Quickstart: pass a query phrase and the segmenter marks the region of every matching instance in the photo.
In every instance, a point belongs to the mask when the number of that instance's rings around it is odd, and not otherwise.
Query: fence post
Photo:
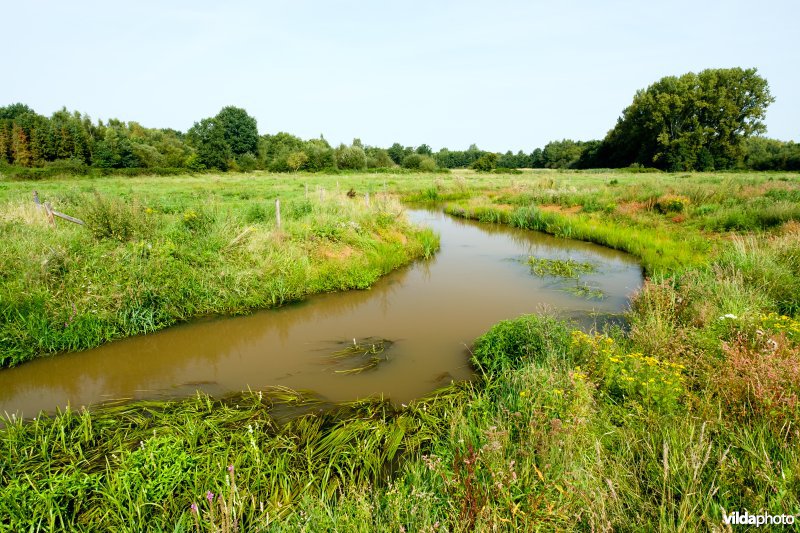
[[[369,192],[366,192],[365,195],[365,203],[367,207],[370,207],[370,199]]]
[[[276,223],[278,228],[280,229],[281,225],[280,203],[280,200],[276,198],[275,204],[276,212]]]

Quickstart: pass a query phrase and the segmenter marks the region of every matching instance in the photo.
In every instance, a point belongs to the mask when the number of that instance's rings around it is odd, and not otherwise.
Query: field
[[[473,363],[481,379],[469,384],[456,384],[403,407],[376,399],[338,406],[319,405],[313,397],[285,390],[250,392],[231,398],[137,403],[21,421],[9,419],[0,436],[0,529],[139,529],[136,524],[177,531],[329,530],[448,531],[543,529],[692,531],[722,528],[723,513],[799,514],[800,501],[800,175],[789,173],[643,174],[624,172],[525,172],[505,175],[454,171],[448,174],[243,175],[0,181],[0,345],[4,365],[148,331],[209,313],[241,313],[323,291],[365,287],[388,270],[435,251],[437,238],[404,223],[396,200],[440,206],[457,216],[537,230],[626,250],[640,259],[649,279],[633,298],[627,327],[584,333],[550,317],[530,315],[497,324],[473,344]],[[87,229],[62,223],[53,231],[29,199],[34,188],[60,211],[86,219]],[[275,227],[273,205],[279,195],[284,211],[282,228]]]
[[[218,314],[233,315],[290,302],[311,293],[368,287],[376,278],[418,257],[430,255],[439,244],[431,232],[415,230],[402,219],[400,205],[379,194],[365,205],[366,181],[352,182],[359,190],[358,198],[347,197],[345,188],[337,189],[337,180],[299,180],[275,176],[263,178],[242,175],[234,177],[112,178],[0,183],[0,228],[4,250],[0,257],[0,366],[10,366],[47,354],[90,348],[112,339],[151,332],[195,317]],[[86,228],[58,219],[56,230],[50,228],[44,213],[36,208],[31,195],[34,189],[56,209],[86,221]],[[277,227],[275,200],[281,199],[281,228]]]

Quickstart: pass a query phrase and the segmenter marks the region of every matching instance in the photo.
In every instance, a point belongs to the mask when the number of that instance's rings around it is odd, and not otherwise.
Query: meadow
[[[451,214],[600,243],[638,256],[649,278],[633,299],[626,326],[585,333],[551,316],[528,315],[499,323],[474,342],[471,350],[477,381],[455,384],[403,407],[378,398],[342,405],[323,405],[311,395],[284,390],[252,391],[235,397],[127,404],[24,420],[8,419],[0,437],[0,529],[138,530],[209,531],[289,531],[656,530],[722,530],[723,514],[738,512],[798,515],[800,504],[800,175],[789,173],[654,174],[604,171],[495,174],[456,171],[446,174],[245,175],[1,182],[3,341],[22,354],[40,355],[100,343],[32,345],[38,330],[22,328],[37,316],[60,323],[70,307],[66,296],[52,315],[20,300],[37,287],[40,301],[77,293],[81,254],[97,254],[106,284],[122,279],[120,265],[146,273],[145,259],[158,258],[156,272],[173,280],[214,279],[222,261],[241,285],[197,283],[207,292],[172,287],[163,294],[181,294],[180,305],[155,298],[146,309],[171,313],[158,327],[205,313],[235,313],[288,300],[270,299],[246,283],[268,265],[306,263],[289,296],[368,285],[381,273],[436,249],[436,237],[404,225],[390,199],[381,208],[374,199],[384,192],[404,202],[439,206]],[[93,214],[118,211],[143,218],[157,213],[158,224],[144,224],[123,239],[95,234]],[[61,211],[86,218],[88,228],[61,225],[53,232],[30,208],[32,187]],[[306,214],[290,215],[278,233],[267,210],[277,195]],[[67,267],[51,275],[43,256],[52,240],[68,254]],[[258,238],[249,251],[221,252],[249,227]],[[372,192],[372,207],[333,195],[337,191]],[[323,253],[347,245],[362,267],[342,268],[341,253]],[[137,249],[165,246],[168,238],[179,254],[137,256]],[[343,219],[356,221],[367,235],[336,225]],[[159,287],[156,278],[137,278],[140,289]],[[347,276],[324,275],[329,260]],[[338,241],[328,238],[331,227],[340,229]],[[121,304],[107,322],[119,321]]]
[[[0,183],[0,237],[4,251],[0,256],[0,366],[11,366],[40,356],[90,348],[114,339],[151,332],[200,316],[234,315],[291,302],[313,293],[368,288],[378,277],[418,257],[429,256],[439,245],[431,231],[415,229],[404,220],[400,205],[375,190],[368,206],[365,196],[369,191],[364,180],[351,183],[360,190],[351,199],[335,180],[304,180],[276,176],[186,176],[167,178],[92,178]],[[51,228],[43,211],[31,199],[34,190],[57,210],[86,221],[85,228],[56,218],[56,228]],[[281,226],[277,227],[276,198],[281,200]]]

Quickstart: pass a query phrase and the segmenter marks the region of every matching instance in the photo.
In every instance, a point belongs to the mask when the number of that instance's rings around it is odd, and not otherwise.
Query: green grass
[[[530,172],[508,176],[454,172],[446,176],[409,174],[315,178],[342,181],[342,190],[383,186],[405,198],[432,204],[450,196],[450,211],[488,222],[500,222],[611,245],[639,256],[651,276],[633,299],[626,327],[585,333],[549,316],[526,316],[496,324],[470,348],[478,379],[398,408],[377,399],[346,406],[322,406],[309,396],[286,391],[256,392],[223,401],[200,397],[176,402],[146,402],[26,421],[11,420],[0,434],[0,529],[161,529],[180,531],[391,531],[556,530],[689,531],[722,529],[723,512],[799,514],[800,508],[800,232],[792,206],[772,207],[764,198],[791,202],[799,188],[797,174],[663,174]],[[364,341],[342,356],[369,357],[371,343]],[[328,238],[331,229],[308,228],[309,242]],[[0,193],[22,195],[17,183],[0,183]],[[64,270],[62,258],[47,256],[47,269]],[[212,209],[211,223],[196,209],[198,225],[220,223]],[[713,222],[733,214],[745,222],[731,225]],[[183,226],[184,209],[169,223]],[[254,208],[251,217],[270,217]]]
[[[535,275],[540,277],[551,276],[565,278],[579,278],[580,274],[594,272],[596,269],[592,263],[586,262],[579,262],[572,259],[563,260],[559,259],[538,258],[531,256],[527,262],[531,268],[531,272]]]
[[[30,422],[10,421],[0,434],[2,497],[0,504],[0,528],[18,531],[33,525],[43,530],[96,529],[120,531],[161,530],[210,529],[212,524],[236,523],[241,531],[252,531],[280,521],[297,510],[297,503],[308,496],[331,502],[346,487],[381,481],[402,456],[420,449],[440,429],[435,426],[465,395],[465,388],[454,387],[399,411],[380,399],[339,406],[322,405],[310,396],[279,389],[216,400],[203,395],[177,402],[144,402],[77,412],[68,411]]]
[[[55,209],[85,220],[85,227],[58,220],[56,229],[48,226],[44,213],[38,210],[31,199],[32,186],[28,183],[6,182],[0,190],[0,367],[63,351],[83,350],[120,337],[150,332],[203,315],[234,315],[286,303],[313,293],[368,288],[379,277],[417,257],[429,257],[438,248],[438,237],[405,221],[399,204],[376,193],[367,207],[363,194],[370,190],[363,178],[338,185],[340,192],[352,187],[362,192],[362,196],[351,199],[337,192],[337,178],[316,178],[306,199],[305,180],[284,176],[208,176],[167,178],[120,178],[38,181],[35,186],[43,200],[51,201]],[[280,198],[282,227],[276,225],[275,200]]]

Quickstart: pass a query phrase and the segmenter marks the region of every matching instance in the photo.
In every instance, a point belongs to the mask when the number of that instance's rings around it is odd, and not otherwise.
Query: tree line
[[[363,144],[360,139],[333,147],[322,137],[305,140],[286,132],[259,135],[256,119],[243,109],[231,106],[224,107],[217,115],[199,120],[185,133],[171,129],[146,128],[136,122],[113,120],[93,122],[87,115],[62,109],[45,118],[21,102],[0,108],[0,165],[81,172],[90,168],[109,169],[135,169],[232,170],[249,171],[259,169],[281,172],[402,168],[423,171],[470,167],[479,170],[534,168],[571,169],[637,167],[651,167],[667,171],[716,170],[740,168],[763,170],[800,170],[800,145],[762,137],[766,109],[773,100],[766,81],[753,69],[715,69],[664,78],[635,94],[632,104],[623,111],[616,124],[602,140],[581,141],[566,139],[553,141],[528,153],[522,151],[497,153],[481,150],[474,144],[464,150],[432,149],[426,143],[415,147],[395,143],[387,149]]]

